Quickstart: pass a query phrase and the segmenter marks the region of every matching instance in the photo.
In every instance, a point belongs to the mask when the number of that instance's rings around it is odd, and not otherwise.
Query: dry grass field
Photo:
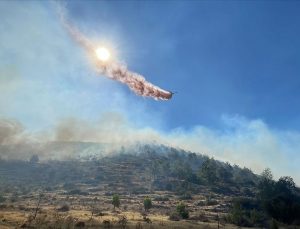
[[[145,211],[143,205],[143,201],[146,195],[126,195],[120,196],[120,207],[114,210],[112,203],[112,196],[100,191],[89,194],[80,195],[76,194],[72,195],[66,195],[62,189],[61,191],[37,193],[31,193],[21,196],[15,199],[13,195],[5,195],[6,201],[0,205],[0,228],[84,228],[184,228],[237,228],[237,227],[226,223],[223,219],[225,212],[228,197],[214,195],[215,202],[211,205],[205,204],[207,198],[203,195],[195,195],[189,200],[184,201],[190,212],[190,218],[186,220],[182,220],[175,221],[169,219],[169,215],[175,208],[177,203],[180,202],[179,197],[170,192],[155,192],[147,196],[153,199],[153,206],[149,211]],[[164,197],[164,201],[156,201],[158,196]]]

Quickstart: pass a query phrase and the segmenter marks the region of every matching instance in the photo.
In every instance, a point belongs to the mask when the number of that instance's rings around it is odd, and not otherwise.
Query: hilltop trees
[[[232,168],[230,164],[228,163],[224,164],[226,165],[221,166],[220,165],[218,169],[217,170],[217,176],[220,182],[225,183],[223,184],[230,183],[232,182],[232,176],[233,176],[232,172]]]
[[[300,194],[296,187],[294,182],[292,178],[286,176],[280,178],[277,182],[273,180],[273,177],[270,169],[265,169],[261,175],[261,179],[259,183],[259,199],[262,203],[264,209],[268,215],[277,220],[285,223],[290,224],[297,220],[300,221]]]
[[[120,205],[120,199],[118,194],[114,194],[112,199],[112,203],[114,207],[114,211],[116,206],[118,209]]]
[[[267,200],[269,197],[273,195],[275,182],[273,179],[273,176],[271,170],[268,168],[267,168],[262,172],[258,187],[259,189],[259,198],[263,201]]]
[[[204,179],[208,184],[213,184],[218,180],[217,173],[217,165],[214,159],[212,158],[207,158],[203,163],[201,167],[198,175]]]
[[[296,220],[300,221],[300,197],[299,193],[296,189],[294,181],[291,177],[281,177],[274,185],[272,188],[272,192],[268,198],[264,199],[265,208],[268,214],[277,220],[285,223],[290,224]]]
[[[287,224],[300,224],[300,193],[292,178],[287,176],[282,177],[277,181],[273,180],[273,176],[271,170],[267,168],[261,174],[258,184],[258,193],[256,198],[249,198],[243,199],[239,198],[233,201],[232,207],[228,215],[229,222],[242,226],[265,226],[268,221],[272,223],[267,227],[275,228],[276,221],[278,221]]]

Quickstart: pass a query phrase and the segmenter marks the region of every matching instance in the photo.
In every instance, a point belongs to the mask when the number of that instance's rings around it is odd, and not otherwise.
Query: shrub
[[[170,220],[174,221],[178,221],[182,218],[181,217],[178,213],[179,212],[175,211],[171,213],[169,217]]]
[[[65,204],[62,206],[57,210],[64,212],[71,210],[70,209],[69,205]]]
[[[257,208],[256,203],[257,202],[250,200],[252,199],[244,198],[238,198],[234,200],[233,199],[233,204],[227,216],[227,221],[233,224],[240,226],[246,226],[250,227],[255,226],[262,226],[265,219],[265,216],[263,212]]]
[[[114,207],[114,211],[116,206],[117,207],[119,208],[120,204],[120,199],[118,194],[114,194],[112,199],[112,203]]]
[[[183,203],[179,203],[176,207],[176,208],[177,213],[182,217],[180,218],[185,219],[189,218],[189,213],[186,208],[186,207]]]
[[[228,220],[229,222],[239,226],[243,226],[244,224],[243,210],[241,204],[238,202],[234,202],[233,205],[232,209],[231,209],[229,214],[228,215]]]
[[[145,211],[148,211],[151,207],[152,209],[152,201],[150,197],[146,197],[144,200],[144,207]]]

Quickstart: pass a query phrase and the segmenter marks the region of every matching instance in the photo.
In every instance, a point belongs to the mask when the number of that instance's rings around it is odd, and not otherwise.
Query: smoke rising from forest
[[[74,148],[65,148],[56,155],[51,154],[47,156],[49,142],[76,142],[101,143],[104,147],[99,152],[106,154],[117,152],[123,147],[130,147],[136,144],[162,144],[168,146],[182,149],[193,152],[206,154],[220,160],[227,161],[251,168],[256,172],[260,172],[266,167],[275,168],[279,163],[281,167],[276,169],[275,174],[286,174],[293,170],[296,173],[298,161],[294,159],[286,157],[286,152],[300,150],[300,133],[280,132],[272,130],[262,120],[248,120],[242,117],[223,117],[223,122],[226,128],[224,131],[215,130],[202,126],[197,126],[190,130],[178,129],[165,132],[149,127],[140,128],[131,123],[119,113],[107,113],[102,116],[98,122],[94,123],[74,118],[66,119],[59,121],[54,129],[39,136],[39,133],[30,133],[24,129],[20,123],[6,119],[0,121],[1,145],[6,146],[12,144],[18,144],[22,146],[20,143],[30,146],[38,145],[40,147],[28,151],[28,155],[23,154],[24,157],[34,153],[40,153],[41,158],[47,159],[56,157],[62,159],[70,158],[78,156],[78,149]],[[21,158],[22,153],[22,147],[16,148],[19,152],[10,156]],[[4,156],[4,151],[0,149],[0,155]],[[251,156],[251,160],[244,160]],[[97,154],[97,149],[93,153]]]

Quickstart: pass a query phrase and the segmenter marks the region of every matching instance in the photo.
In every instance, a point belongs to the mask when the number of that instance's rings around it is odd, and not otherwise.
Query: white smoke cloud
[[[212,129],[204,126],[197,126],[190,130],[184,130],[180,128],[166,132],[161,131],[152,128],[145,123],[143,128],[138,127],[124,118],[122,114],[114,113],[105,114],[98,123],[84,123],[71,121],[61,123],[64,128],[64,132],[68,132],[66,127],[70,126],[72,134],[77,133],[72,139],[78,141],[82,140],[114,144],[117,145],[130,145],[136,142],[164,144],[199,153],[203,153],[214,157],[219,160],[226,161],[250,168],[256,173],[260,173],[263,169],[267,167],[271,168],[274,172],[275,177],[286,175],[294,177],[299,184],[300,182],[299,168],[300,160],[297,154],[300,148],[300,133],[296,132],[274,130],[261,120],[249,120],[240,116],[226,116],[222,117],[223,125],[223,130]]]
[[[197,126],[190,130],[186,130],[179,128],[165,132],[151,127],[145,122],[143,127],[138,126],[131,122],[121,113],[111,112],[102,115],[97,122],[93,122],[75,118],[61,119],[54,129],[48,131],[48,133],[30,133],[22,128],[22,124],[8,120],[1,120],[0,131],[1,143],[32,142],[63,142],[67,141],[74,142],[92,142],[106,144],[112,147],[107,148],[108,152],[118,149],[122,146],[129,146],[138,143],[147,143],[164,144],[169,146],[176,147],[189,151],[206,154],[220,160],[251,168],[254,172],[259,173],[266,167],[271,168],[277,178],[280,176],[287,175],[294,177],[298,184],[300,183],[299,168],[300,158],[296,155],[300,148],[300,133],[296,132],[274,130],[261,120],[251,120],[238,116],[225,116],[222,118],[224,126],[222,130],[213,129],[203,126]],[[72,157],[72,154],[66,150],[67,157]],[[27,140],[20,140],[25,136]],[[46,159],[48,155],[43,155]]]

